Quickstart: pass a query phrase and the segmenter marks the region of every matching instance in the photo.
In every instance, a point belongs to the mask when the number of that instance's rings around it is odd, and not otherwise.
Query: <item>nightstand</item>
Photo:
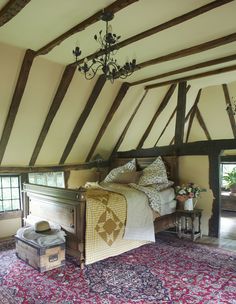
[[[176,210],[177,232],[178,237],[181,238],[191,238],[194,242],[197,238],[201,237],[200,238],[202,237],[201,228],[201,223],[202,209],[195,209],[190,211],[188,210]]]

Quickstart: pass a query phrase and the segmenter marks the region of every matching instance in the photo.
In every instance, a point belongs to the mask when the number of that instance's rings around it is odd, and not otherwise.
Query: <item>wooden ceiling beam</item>
[[[171,145],[164,146],[148,148],[136,150],[135,149],[128,151],[123,151],[117,152],[117,157],[122,158],[127,158],[150,157],[154,157],[158,155],[171,156],[171,155],[175,156],[190,155],[208,155],[217,152],[221,150],[236,149],[236,143],[235,139],[224,139],[220,140],[209,140],[199,141],[188,143],[184,143],[177,148],[176,145],[169,146]]]
[[[209,71],[192,75],[191,75],[184,77],[170,80],[154,84],[145,86],[145,89],[153,89],[162,86],[169,85],[173,83],[179,83],[177,82],[187,81],[200,78],[206,77],[219,74],[228,72],[236,70],[236,65],[232,65],[234,66],[230,66]]]
[[[109,165],[109,161],[100,161],[99,159],[99,165],[97,161],[92,161],[94,162],[76,164],[68,165],[48,166],[20,166],[16,167],[10,166],[0,166],[0,173],[28,173],[47,172],[56,172],[61,171],[65,172],[73,170],[85,170],[100,167],[98,168],[104,167],[108,167]]]
[[[167,92],[158,108],[153,117],[151,121],[143,134],[143,135],[140,140],[138,144],[136,149],[140,149],[143,145],[146,139],[150,133],[151,129],[152,131],[153,126],[156,121],[158,117],[165,108],[170,100],[176,88],[177,84],[172,84],[174,85],[171,85]]]
[[[218,0],[209,3],[205,5],[191,11],[161,24],[154,27],[129,38],[116,44],[115,47],[116,50],[148,37],[162,31],[182,23],[193,18],[209,11],[218,7],[226,4],[233,1],[234,0],[222,0],[218,1]],[[87,56],[85,57],[89,60],[93,59],[96,56],[102,56],[104,53],[104,51],[100,51],[94,53]],[[84,61],[84,57],[77,62],[81,63]],[[75,61],[70,65],[76,65]]]
[[[50,108],[43,126],[39,136],[32,155],[30,161],[29,166],[33,166],[35,163],[46,137],[50,127],[57,112],[63,100],[69,86],[74,75],[75,69],[77,68],[73,67],[66,67],[63,74],[59,85]]]
[[[102,74],[98,79],[94,87],[86,104],[76,124],[68,141],[65,149],[60,160],[60,164],[64,164],[77,138],[81,131],[83,126],[87,119],[93,107],[96,102],[99,95],[104,86],[106,79]]]
[[[154,146],[154,147],[158,145],[157,144],[160,139],[164,133],[168,126],[172,120],[174,116],[175,115],[177,110],[177,105],[171,115],[162,131],[157,140]],[[187,94],[188,92],[191,87],[189,84],[187,87]]]
[[[117,152],[123,141],[130,126],[135,116],[144,100],[148,92],[148,90],[145,90],[143,95],[141,99],[136,107],[133,112],[125,127],[122,132],[110,156],[111,157]]]
[[[229,92],[227,84],[224,84],[222,85],[223,89],[225,98],[226,106],[226,107],[228,114],[231,126],[234,137],[235,139],[236,137],[236,125],[234,116],[231,103],[230,98]]]
[[[93,144],[90,150],[86,159],[86,162],[90,161],[97,146],[106,130],[116,111],[120,105],[124,98],[130,86],[129,85],[126,81],[124,84],[123,82],[118,93],[107,115],[101,127]]]
[[[175,108],[168,120],[166,124],[158,138],[154,146],[155,147],[156,147],[160,139],[164,133],[168,126],[172,120],[175,114],[176,114],[177,108],[176,106]]]
[[[199,90],[194,103],[191,113],[189,120],[188,128],[187,131],[185,143],[186,142],[187,144],[189,137],[192,126],[194,118],[197,108],[197,106],[200,100],[202,89]]]
[[[137,70],[153,65],[163,62],[169,61],[199,53],[205,51],[224,45],[231,43],[236,41],[236,33],[232,33],[232,34],[225,36],[197,45],[184,49],[175,52],[159,57],[146,61],[137,65]]]
[[[147,82],[159,79],[177,74],[178,74],[198,69],[215,65],[232,61],[236,60],[236,54],[235,54],[227,56],[199,63],[183,68],[178,69],[173,71],[171,71],[164,73],[151,77],[146,78],[141,80],[130,83],[131,85],[132,86],[142,84],[146,82]]]
[[[39,49],[36,53],[36,55],[44,55],[51,51],[52,49],[68,38],[74,34],[84,30],[89,26],[95,23],[96,22],[101,20],[101,16],[103,12],[103,11],[107,11],[115,13],[128,6],[140,0],[117,0],[111,4],[80,23],[75,26],[69,30],[53,40],[46,45]]]
[[[2,26],[9,21],[19,13],[31,0],[11,0],[7,2],[7,3],[0,11],[0,26]]]
[[[185,82],[180,82],[178,86],[178,91],[177,108],[176,115],[175,134],[175,143],[177,146],[183,143],[184,133],[185,117],[186,105],[187,87],[187,83]]]
[[[185,125],[189,118],[192,112],[194,105],[193,105],[186,116],[185,115],[184,124]],[[175,137],[176,136],[174,136],[171,141],[170,144],[171,145],[174,143]],[[173,117],[174,115],[177,111],[177,105],[173,113],[172,112]],[[186,90],[186,94],[187,93],[191,86],[189,85],[188,85]]]
[[[196,118],[197,118],[199,123],[205,134],[207,139],[210,140],[211,140],[211,137],[206,125],[202,116],[198,107],[197,106],[196,113]]]
[[[6,120],[3,131],[1,136],[0,145],[0,164],[1,164],[11,133],[16,116],[20,105],[21,101],[26,85],[29,75],[32,64],[35,57],[35,52],[31,50],[27,50],[24,57],[19,75],[11,103]]]

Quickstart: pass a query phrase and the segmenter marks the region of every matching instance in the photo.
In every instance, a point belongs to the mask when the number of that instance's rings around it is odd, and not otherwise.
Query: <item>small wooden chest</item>
[[[41,247],[37,245],[22,239],[15,235],[16,245],[16,253],[17,257],[23,260],[28,264],[36,269],[40,272],[44,272],[65,265],[65,243],[48,247]]]

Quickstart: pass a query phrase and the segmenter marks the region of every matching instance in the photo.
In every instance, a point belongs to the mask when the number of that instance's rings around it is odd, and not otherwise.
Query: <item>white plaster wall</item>
[[[21,218],[13,218],[15,219],[11,219],[1,220],[0,223],[0,238],[3,238],[13,236],[15,235],[17,230],[21,227]]]
[[[179,166],[180,184],[189,182],[193,182],[203,188],[207,190],[207,192],[202,192],[200,197],[197,202],[196,208],[203,209],[202,218],[202,231],[203,235],[208,235],[209,231],[208,223],[212,213],[213,194],[209,186],[209,162],[207,156],[180,156],[179,159]]]

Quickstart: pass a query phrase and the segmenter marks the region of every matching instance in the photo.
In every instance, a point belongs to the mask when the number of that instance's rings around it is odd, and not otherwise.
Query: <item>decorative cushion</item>
[[[125,164],[125,165],[115,168],[109,172],[109,173],[105,178],[103,182],[108,183],[115,182],[115,180],[119,178],[121,174],[123,174],[125,172],[129,172],[136,171],[136,161],[137,160],[133,159],[132,160]]]
[[[139,180],[139,182],[138,184],[142,186],[145,186],[158,183],[168,183],[168,181],[166,169],[164,163],[161,158],[160,155],[153,163],[146,167],[143,171],[143,173]]]
[[[142,171],[131,171],[129,172],[124,172],[119,174],[113,181],[113,183],[127,184],[132,183],[138,183],[140,177],[142,173]]]
[[[168,179],[168,183],[162,183],[152,184],[151,187],[158,191],[161,191],[169,188],[173,186],[174,184],[174,182],[169,180]]]

